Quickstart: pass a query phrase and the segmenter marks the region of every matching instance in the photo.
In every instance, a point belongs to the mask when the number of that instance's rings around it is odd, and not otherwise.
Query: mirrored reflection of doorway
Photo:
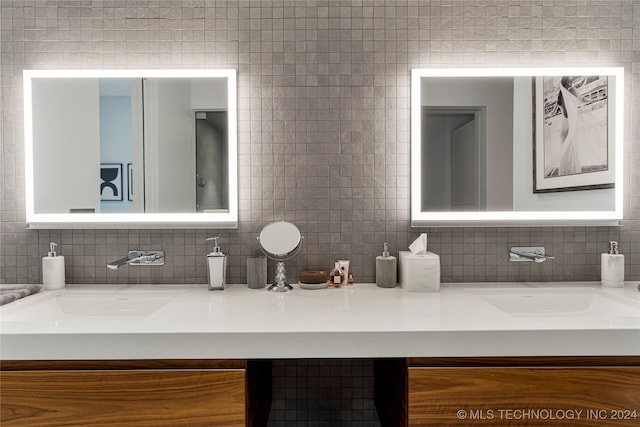
[[[486,139],[484,135],[484,112],[482,108],[454,108],[431,107],[422,109],[422,164],[426,166],[422,173],[422,211],[473,211],[486,209]]]
[[[142,189],[143,179],[137,184],[133,184],[133,170],[142,175],[143,169],[143,132],[140,125],[143,113],[142,108],[142,87],[139,79],[104,79],[98,80],[99,94],[100,170],[100,213],[128,213],[144,211],[144,193]],[[105,164],[113,165],[105,168]]]
[[[226,111],[195,111],[196,127],[196,212],[207,212],[224,211],[229,209],[227,148],[228,144],[228,131],[227,126],[228,120]]]

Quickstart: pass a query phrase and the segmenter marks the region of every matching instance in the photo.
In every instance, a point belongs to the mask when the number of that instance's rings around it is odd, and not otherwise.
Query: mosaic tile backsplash
[[[640,107],[640,2],[632,0],[534,0],[345,1],[91,0],[1,0],[0,5],[0,71],[2,96],[0,186],[0,283],[40,283],[40,262],[49,241],[59,242],[58,252],[65,255],[67,283],[81,284],[112,283],[206,283],[205,238],[220,235],[222,249],[229,254],[229,282],[242,284],[246,279],[245,257],[259,253],[256,237],[264,225],[280,218],[297,223],[306,239],[300,254],[287,266],[290,278],[302,269],[328,269],[336,259],[349,259],[356,282],[374,282],[376,258],[386,240],[394,253],[405,248],[420,232],[429,232],[430,249],[442,256],[442,281],[569,280],[599,280],[600,256],[611,239],[620,241],[628,279],[640,280],[640,127],[636,118]],[[238,70],[239,124],[239,225],[238,230],[26,230],[24,210],[22,69],[99,69],[103,68],[234,68]],[[625,70],[625,219],[620,227],[452,228],[414,229],[410,227],[409,136],[410,69],[421,67],[519,67],[523,66],[623,66]],[[167,263],[163,268],[138,267],[107,270],[106,263],[123,256],[130,249],[164,249]],[[545,263],[507,263],[508,244],[544,246],[556,259]],[[321,417],[280,405],[274,405],[273,425],[286,425],[287,417],[313,425],[324,425]],[[367,407],[347,425],[371,425]],[[355,362],[346,370],[369,369],[367,362]]]
[[[444,1],[200,1],[129,0],[125,1],[3,0],[1,4],[2,68],[2,187],[0,283],[36,283],[41,281],[40,260],[52,240],[59,243],[59,253],[65,255],[68,283],[206,283],[205,238],[220,234],[223,250],[229,254],[229,282],[242,284],[246,279],[245,257],[259,253],[256,237],[265,224],[282,218],[297,223],[305,237],[301,253],[287,266],[291,278],[301,269],[329,269],[336,259],[350,259],[355,281],[373,282],[375,259],[386,240],[394,253],[403,249],[423,230],[429,233],[431,249],[442,256],[442,281],[549,280],[599,280],[599,257],[610,239],[620,240],[627,262],[627,278],[638,278],[640,246],[638,203],[638,123],[631,118],[637,115],[640,72],[640,3],[632,1],[522,1],[508,0]],[[415,67],[578,66],[625,66],[626,100],[625,218],[622,227],[494,228],[412,229],[409,224],[409,72]],[[48,68],[218,68],[238,69],[239,123],[239,194],[240,220],[238,230],[26,230],[24,220],[23,130],[22,69]],[[163,268],[143,267],[108,270],[105,263],[123,256],[129,249],[165,249],[167,263]],[[541,245],[557,258],[544,264],[507,263],[508,244]]]

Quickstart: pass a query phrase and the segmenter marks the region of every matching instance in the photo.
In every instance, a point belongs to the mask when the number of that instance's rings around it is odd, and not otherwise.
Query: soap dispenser
[[[381,256],[376,257],[376,283],[377,287],[390,288],[397,286],[397,258],[389,255],[388,245],[385,241],[383,248],[383,252]]]
[[[227,256],[221,250],[219,246],[219,237],[206,238],[207,241],[212,240],[214,245],[213,251],[207,255],[207,265],[208,287],[209,290],[224,290],[226,284],[225,282],[226,272]]]
[[[608,252],[601,254],[601,285],[607,287],[624,287],[624,255],[619,254],[618,246],[618,242],[614,241],[609,242]]]
[[[42,259],[43,286],[45,290],[55,290],[65,288],[65,271],[64,256],[57,256],[55,249],[58,243],[50,242],[49,245],[50,249],[47,256]]]

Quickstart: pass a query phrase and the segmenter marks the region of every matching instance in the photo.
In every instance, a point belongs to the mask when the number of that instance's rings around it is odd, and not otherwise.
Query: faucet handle
[[[532,253],[538,258],[551,259],[555,259],[555,257],[550,255],[545,252],[544,248],[538,248]]]
[[[509,261],[533,261],[537,263],[543,262],[549,259],[554,259],[556,258],[547,254],[544,247],[510,247],[508,251]]]
[[[211,237],[206,239],[206,241],[213,241],[213,246],[214,244],[213,251],[207,255],[210,256],[223,256],[224,254],[219,246],[219,237],[217,236],[215,237]]]
[[[129,251],[129,259],[132,261],[128,264],[135,265],[164,265],[164,250],[145,250],[141,251]]]
[[[115,261],[108,263],[107,266],[110,269],[115,270],[124,265],[137,265],[160,266],[164,265],[164,250],[128,250],[128,255]]]

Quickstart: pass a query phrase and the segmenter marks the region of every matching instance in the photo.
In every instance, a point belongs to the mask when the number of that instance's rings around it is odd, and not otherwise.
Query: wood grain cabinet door
[[[497,367],[483,368],[474,367],[470,368],[408,368],[408,426],[504,426],[559,427],[563,426],[600,427],[610,426],[623,427],[640,426],[640,367],[634,367],[519,367],[503,368]]]
[[[0,373],[1,389],[1,408],[0,423],[3,427],[20,426],[172,426],[245,426],[245,369],[217,370],[160,370],[124,370],[102,371],[97,370],[33,371],[5,371]]]

